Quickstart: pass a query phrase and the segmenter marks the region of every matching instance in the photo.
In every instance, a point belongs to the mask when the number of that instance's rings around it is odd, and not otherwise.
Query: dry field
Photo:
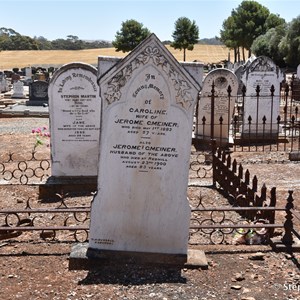
[[[63,50],[24,51],[0,51],[0,70],[9,69],[16,67],[20,68],[30,66],[59,66],[67,63],[76,62],[82,62],[94,65],[97,65],[97,60],[98,56],[112,56],[123,57],[127,55],[127,53],[120,52],[116,52],[114,48],[103,48],[99,49],[93,49],[73,51]],[[195,60],[206,63],[219,63],[220,61],[228,59],[228,54],[229,50],[227,47],[218,45],[202,45],[196,44],[193,51],[187,51],[186,56],[186,61],[193,61]],[[171,46],[166,46],[179,62],[183,60],[183,51],[175,50]],[[233,53],[231,53],[231,57],[233,57]]]

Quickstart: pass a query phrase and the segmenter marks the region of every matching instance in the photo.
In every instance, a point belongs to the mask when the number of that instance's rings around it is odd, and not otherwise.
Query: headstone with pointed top
[[[102,103],[102,116],[100,142],[100,154],[98,178],[98,191],[92,203],[88,254],[97,251],[108,253],[148,253],[180,256],[186,259],[188,243],[190,219],[190,209],[187,197],[188,176],[194,107],[200,87],[192,77],[174,58],[153,33],[127,56],[102,75],[99,80]]]

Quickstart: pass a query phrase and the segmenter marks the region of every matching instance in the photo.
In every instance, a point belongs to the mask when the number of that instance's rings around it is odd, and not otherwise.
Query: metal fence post
[[[283,238],[282,237],[282,242],[286,245],[292,245],[293,243],[293,238],[292,233],[293,227],[293,223],[292,219],[293,219],[292,211],[291,211],[294,207],[293,200],[294,202],[293,195],[292,197],[293,192],[294,191],[290,190],[288,191],[289,195],[287,199],[286,210],[286,217],[285,215],[286,220],[284,224],[284,228],[285,232]]]

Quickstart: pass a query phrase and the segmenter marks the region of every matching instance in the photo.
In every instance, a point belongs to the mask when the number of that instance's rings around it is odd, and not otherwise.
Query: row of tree
[[[137,22],[137,21],[132,19],[121,23],[121,30],[116,32],[116,39],[112,43],[116,50],[117,51],[127,52],[132,50],[144,39],[151,34],[148,28],[144,27],[142,23]],[[181,17],[175,21],[175,29],[172,35],[174,41],[169,44],[176,49],[183,50],[183,59],[185,62],[186,56],[186,50],[193,50],[195,44],[199,43],[199,29],[195,22],[196,21],[192,21],[185,17]]]
[[[112,47],[112,43],[107,41],[102,40],[92,41],[85,41],[81,40],[76,36],[72,35],[68,35],[66,39],[58,39],[50,41],[45,38],[41,36],[32,38],[31,37],[22,35],[10,28],[6,28],[2,27],[0,30],[0,50],[71,50],[94,49],[99,48]]]
[[[246,61],[245,50],[248,50],[248,59],[253,52],[257,56],[265,55],[273,59],[276,64],[282,67],[286,66],[295,67],[300,63],[300,15],[289,23],[279,16],[272,13],[267,8],[255,1],[247,1],[242,2],[236,9],[232,10],[231,14],[223,23],[220,33],[220,40],[228,47],[234,50],[235,56],[233,61]]]
[[[264,55],[273,59],[275,63],[281,67],[296,67],[300,62],[300,15],[289,23],[279,16],[272,13],[267,8],[255,1],[249,0],[244,0],[237,8],[232,10],[231,14],[223,23],[219,39],[227,47],[234,50],[234,62],[246,61],[245,51],[248,51],[248,59],[253,52],[256,56]],[[82,41],[76,36],[70,35],[65,39],[58,39],[53,41],[49,41],[43,37],[37,37],[31,38],[27,36],[23,36],[11,29],[4,28],[0,28],[0,50],[75,50],[97,48],[110,47],[114,46],[117,51],[127,52],[132,50],[144,39],[151,33],[150,30],[135,20],[128,20],[121,23],[121,29],[116,34],[115,39],[112,43],[105,41]],[[170,45],[176,49],[183,50],[183,59],[185,62],[186,50],[193,50],[195,44],[199,43],[199,29],[195,22],[185,17],[181,17],[175,21],[175,29],[172,35],[173,39]]]

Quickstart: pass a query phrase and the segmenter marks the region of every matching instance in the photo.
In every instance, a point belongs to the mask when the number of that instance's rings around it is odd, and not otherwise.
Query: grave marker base
[[[119,251],[103,250],[88,248],[88,243],[81,243],[73,246],[69,259],[69,270],[87,270],[95,268],[100,268],[105,265],[125,265],[129,264],[140,265],[176,266],[182,268],[200,268],[207,269],[208,265],[204,251],[193,249],[188,249],[188,255],[180,254],[148,253],[140,252]]]
[[[92,176],[88,177],[58,177],[52,176],[48,178],[46,183],[39,186],[39,198],[54,197],[57,193],[59,194],[63,192],[64,194],[69,193],[79,193],[83,195],[89,195],[93,192],[97,191],[97,177]]]
[[[29,101],[31,100],[27,101],[26,102],[26,106],[48,106],[48,101],[43,101],[43,100],[41,101],[37,100]]]

